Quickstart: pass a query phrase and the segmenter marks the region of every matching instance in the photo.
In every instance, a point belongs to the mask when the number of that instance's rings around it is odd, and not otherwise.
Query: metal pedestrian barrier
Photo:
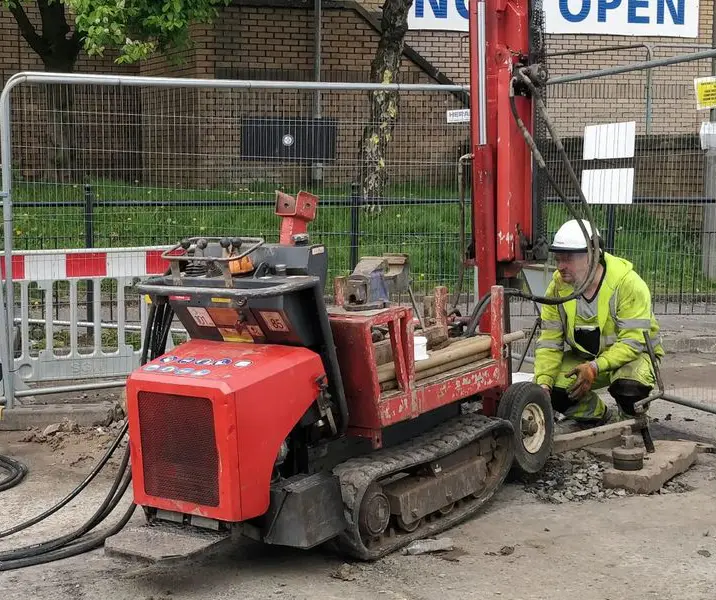
[[[109,249],[38,251],[13,252],[12,259],[15,288],[15,315],[13,333],[14,366],[11,370],[18,396],[35,395],[43,392],[43,386],[53,382],[62,382],[62,388],[52,387],[53,391],[62,390],[88,389],[87,380],[102,380],[125,377],[138,366],[141,349],[141,332],[146,321],[147,305],[135,290],[136,283],[149,276],[166,272],[169,263],[160,257],[169,246]]]

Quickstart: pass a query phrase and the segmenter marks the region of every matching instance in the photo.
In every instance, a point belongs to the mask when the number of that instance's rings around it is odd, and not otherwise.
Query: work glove
[[[594,362],[581,363],[566,375],[568,377],[577,376],[576,380],[567,390],[569,396],[572,400],[576,400],[584,396],[591,388],[598,374],[598,370]]]

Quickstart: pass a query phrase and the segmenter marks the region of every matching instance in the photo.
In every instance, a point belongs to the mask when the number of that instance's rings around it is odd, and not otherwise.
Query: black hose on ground
[[[129,450],[127,447],[118,472],[110,490],[101,504],[92,517],[76,530],[63,536],[47,541],[12,550],[0,552],[0,561],[6,561],[29,557],[57,549],[79,538],[93,529],[104,520],[119,501],[126,490],[130,480],[125,476],[129,462]],[[124,479],[127,485],[122,484]]]
[[[117,436],[97,464],[81,483],[62,499],[50,508],[36,516],[6,530],[0,532],[0,539],[14,534],[40,522],[55,513],[79,495],[84,488],[86,488],[105,466],[121,442],[128,428],[128,424],[125,422]]]
[[[0,572],[45,563],[80,554],[101,546],[106,539],[121,530],[133,515],[136,505],[132,503],[118,523],[103,532],[91,535],[87,535],[110,515],[120,502],[131,482],[130,454],[127,446],[118,472],[108,493],[100,506],[88,521],[71,533],[58,538],[21,548],[0,553]],[[160,305],[159,309],[152,303],[149,313],[140,363],[143,364],[160,356],[164,350],[173,314],[171,308]],[[24,523],[15,526],[2,534],[9,535],[42,521],[64,506],[86,486],[106,464],[127,431],[127,422],[111,446],[90,475],[64,499],[48,510]]]
[[[26,557],[5,561],[0,561],[0,572],[12,570],[51,562],[78,555],[100,547],[108,537],[115,535],[128,523],[136,509],[136,505],[132,502],[121,518],[119,522],[105,530],[73,541],[60,548]],[[116,507],[131,479],[129,472],[126,481],[126,485],[123,483],[112,508]]]
[[[4,479],[0,480],[0,491],[5,491],[19,484],[25,477],[28,471],[27,466],[17,460],[4,456],[0,456],[0,468],[9,474]]]

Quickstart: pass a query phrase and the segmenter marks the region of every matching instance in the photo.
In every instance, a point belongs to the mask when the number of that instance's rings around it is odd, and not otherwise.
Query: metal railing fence
[[[17,74],[4,89],[3,190],[11,195],[5,205],[4,248],[16,250],[151,246],[172,244],[189,235],[260,236],[271,242],[278,239],[279,219],[272,213],[277,189],[293,195],[303,189],[319,196],[318,217],[309,230],[313,238],[328,245],[330,268],[327,292],[333,276],[348,274],[360,256],[402,251],[409,255],[415,293],[419,296],[439,283],[453,287],[458,277],[460,254],[458,183],[458,159],[469,150],[469,124],[448,122],[447,111],[465,108],[467,95],[463,87],[426,84],[311,83],[307,82],[200,80],[47,74]],[[93,323],[93,309],[111,320],[116,290],[111,284],[100,287],[76,288],[72,298],[54,285],[52,306],[68,306],[72,299],[79,304],[75,317]],[[5,322],[12,323],[22,304],[19,288],[9,279],[4,287],[10,299]],[[381,115],[371,97],[371,91],[389,95],[386,111]],[[314,105],[320,92],[321,118],[314,118]],[[54,314],[57,322],[67,321],[69,311]],[[14,353],[6,346],[2,362]],[[470,272],[464,289],[472,290]]]
[[[613,204],[608,193],[600,194],[600,204],[592,207],[608,250],[631,261],[651,288],[656,314],[716,314],[716,188],[709,182],[716,174],[711,163],[713,159],[702,146],[699,134],[702,122],[709,120],[709,112],[697,111],[693,78],[711,74],[711,58],[634,72],[550,85],[546,88],[546,104],[577,176],[582,180],[583,171],[589,171],[601,178],[610,170],[633,170],[633,180],[621,179],[618,187],[633,184],[633,192],[620,197],[615,188]],[[585,159],[585,127],[596,125],[633,122],[635,130],[634,152],[628,157]],[[556,201],[556,193],[538,172],[536,185],[544,213],[544,232],[551,237],[569,215],[562,204]],[[559,184],[574,201],[577,197],[554,145],[547,136],[538,141],[547,164]],[[549,59],[550,75],[555,78],[582,70],[584,57],[580,54],[563,54]],[[604,66],[628,64],[645,49],[629,46],[599,54]],[[663,58],[668,52],[666,48],[649,46],[653,59]]]
[[[417,296],[439,283],[453,292],[459,275],[461,206],[458,200],[458,160],[470,147],[468,123],[448,123],[447,111],[465,108],[466,90],[460,86],[410,85],[380,86],[361,83],[324,83],[265,81],[197,80],[80,75],[20,74],[7,84],[0,105],[3,133],[4,248],[8,250],[151,246],[171,244],[188,235],[260,235],[270,241],[277,239],[279,222],[272,212],[276,189],[295,194],[302,188],[320,196],[318,216],[309,231],[329,248],[330,277],[347,273],[360,256],[402,251],[409,255]],[[551,85],[545,99],[579,175],[585,166],[582,156],[584,126],[615,121],[635,121],[637,134],[634,159],[603,162],[603,168],[630,167],[635,169],[633,204],[594,206],[609,249],[631,261],[653,290],[657,314],[708,314],[714,312],[714,284],[708,273],[712,260],[714,198],[704,186],[707,160],[697,135],[702,114],[694,111],[693,75],[705,73],[710,60],[653,68],[648,77],[623,75]],[[382,116],[390,135],[380,140],[382,155],[375,165],[381,184],[376,194],[365,188],[365,145],[380,123],[369,93],[399,91],[397,111]],[[76,289],[77,317],[91,323],[96,303],[112,323],[115,287],[105,286]],[[551,189],[537,182],[548,235],[553,234],[566,215]],[[10,299],[0,330],[8,331],[23,300],[9,277],[4,290]],[[544,156],[564,188],[573,195],[549,139],[540,139]],[[8,335],[0,357],[5,366],[13,354]],[[53,307],[70,301],[55,285]],[[4,377],[6,397],[12,398],[13,377]],[[472,273],[469,268],[463,291],[472,292]],[[314,118],[314,105],[320,92],[321,119]],[[67,313],[54,315],[62,323]]]

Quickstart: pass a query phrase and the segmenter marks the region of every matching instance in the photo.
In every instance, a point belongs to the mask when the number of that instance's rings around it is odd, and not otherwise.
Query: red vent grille
[[[140,391],[138,401],[145,491],[152,496],[188,502],[216,508],[219,504],[218,461],[214,427],[212,404],[209,399]]]

